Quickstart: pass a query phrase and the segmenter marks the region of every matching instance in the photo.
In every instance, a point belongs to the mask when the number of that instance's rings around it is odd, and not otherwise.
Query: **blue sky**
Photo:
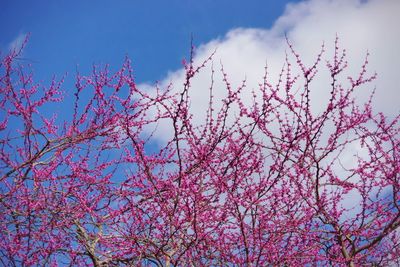
[[[10,0],[2,3],[0,11],[0,50],[6,51],[21,40],[28,32],[32,35],[23,55],[27,62],[32,64],[37,82],[48,84],[55,73],[59,78],[69,71],[63,90],[67,97],[72,95],[76,65],[83,75],[90,73],[93,64],[110,64],[113,70],[120,67],[126,54],[132,59],[139,89],[152,91],[156,80],[162,89],[173,82],[173,92],[180,92],[185,76],[181,60],[189,54],[191,35],[198,49],[194,61],[201,62],[217,49],[213,59],[216,71],[214,86],[214,101],[218,103],[226,94],[225,84],[218,70],[221,61],[233,88],[239,86],[246,77],[248,90],[243,90],[242,96],[245,104],[251,104],[251,89],[257,88],[264,74],[264,67],[267,60],[272,83],[276,80],[284,62],[287,50],[286,35],[309,67],[319,52],[321,44],[325,42],[327,51],[322,62],[331,58],[336,34],[340,39],[340,47],[347,50],[349,66],[340,80],[345,88],[348,76],[356,77],[360,71],[366,52],[370,51],[368,74],[378,73],[378,79],[355,93],[358,101],[363,104],[372,89],[377,88],[373,105],[374,112],[383,112],[391,118],[400,113],[399,97],[400,43],[400,0],[331,0],[279,1],[252,0],[246,1],[210,0],[196,1],[192,0],[148,1],[32,1]],[[209,101],[208,97],[211,71],[209,66],[192,80],[190,111],[193,115],[192,124],[197,125],[203,123]],[[326,107],[326,102],[330,97],[330,76],[321,63],[318,75],[311,86],[311,110],[317,113]],[[153,137],[161,143],[171,138],[173,132],[169,121],[159,121]],[[364,154],[359,144],[355,144],[341,162],[349,169],[355,164],[353,153]],[[57,105],[41,111],[59,113],[59,119],[67,119],[71,112],[70,105]],[[358,203],[356,195],[350,195],[344,202],[350,205]],[[67,104],[71,104],[71,98],[65,100]],[[294,63],[292,70],[297,71]]]
[[[31,61],[38,80],[48,80],[52,74],[74,73],[77,63],[82,71],[89,70],[93,63],[108,63],[116,68],[122,63],[124,56],[128,55],[133,60],[138,82],[152,82],[163,78],[169,71],[181,67],[181,60],[188,55],[191,35],[193,34],[195,44],[200,44],[225,35],[230,30],[237,27],[252,28],[269,28],[283,12],[288,1],[258,0],[245,1],[233,0],[211,0],[197,1],[193,0],[147,1],[129,0],[117,1],[50,1],[41,0],[37,1],[3,0],[0,11],[0,48],[3,52],[8,49],[10,43],[26,33],[31,33],[31,38],[23,56]]]
[[[335,36],[339,35],[341,47],[347,50],[349,65],[348,71],[344,75],[354,76],[358,74],[367,50],[371,53],[369,67],[370,73],[378,72],[378,80],[368,87],[377,89],[374,105],[375,111],[382,111],[392,116],[400,112],[398,82],[398,71],[400,67],[400,32],[397,25],[400,25],[400,0],[305,0],[289,1],[255,0],[244,1],[234,0],[218,0],[122,1],[76,1],[41,1],[3,0],[0,11],[0,50],[4,52],[30,32],[31,37],[23,56],[33,67],[36,81],[48,84],[55,73],[59,77],[69,72],[63,89],[68,97],[72,93],[76,65],[81,74],[90,74],[93,64],[108,64],[115,70],[120,67],[126,55],[132,60],[137,83],[142,88],[151,90],[157,80],[162,88],[172,82],[178,92],[183,82],[184,74],[181,62],[189,53],[191,35],[198,48],[195,61],[201,61],[217,49],[213,59],[219,70],[219,61],[223,63],[234,87],[242,83],[243,78],[247,77],[247,87],[251,89],[257,88],[263,75],[265,62],[268,61],[271,80],[275,79],[283,64],[287,47],[285,36],[289,37],[306,64],[310,64],[318,52],[323,41],[326,45],[327,52],[323,62],[332,54]],[[208,103],[208,91],[210,76],[209,67],[193,81],[193,93],[192,114],[202,114]],[[329,96],[325,86],[330,84],[329,78],[321,65],[321,75],[314,83],[312,108],[317,112],[319,108],[324,106],[323,99]],[[216,99],[222,98],[225,92],[221,77],[216,76],[215,86],[222,88],[214,91]],[[367,93],[360,91],[360,101],[364,100]],[[166,131],[160,127],[163,137]]]

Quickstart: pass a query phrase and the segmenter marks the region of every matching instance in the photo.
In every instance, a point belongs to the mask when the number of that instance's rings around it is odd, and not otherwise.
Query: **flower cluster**
[[[35,83],[29,67],[17,61],[20,51],[14,51],[2,58],[0,70],[0,263],[5,266],[310,266],[327,266],[386,265],[400,263],[400,137],[399,116],[391,119],[380,113],[373,114],[371,100],[360,107],[355,100],[354,92],[374,80],[376,75],[367,76],[367,58],[358,76],[339,82],[347,65],[345,52],[340,50],[336,39],[333,59],[326,64],[331,75],[330,98],[323,112],[317,113],[310,108],[310,87],[323,60],[324,45],[311,67],[306,66],[292,44],[288,42],[290,52],[277,84],[270,82],[266,68],[264,77],[250,104],[242,99],[246,81],[235,89],[222,67],[223,80],[228,94],[221,104],[214,104],[213,84],[204,92],[210,96],[203,125],[193,123],[190,105],[191,80],[212,60],[212,56],[196,67],[192,59],[184,62],[186,77],[180,94],[174,94],[171,87],[148,92],[136,86],[130,61],[126,59],[122,67],[112,74],[108,67],[95,66],[89,76],[77,74],[74,91],[62,88],[62,81],[53,80],[48,86]],[[165,142],[158,141],[151,130],[161,122],[170,122],[171,139]],[[51,114],[50,109],[60,102],[71,111]],[[346,158],[352,158],[352,166],[344,164]],[[295,73],[293,66],[299,67],[299,73]]]

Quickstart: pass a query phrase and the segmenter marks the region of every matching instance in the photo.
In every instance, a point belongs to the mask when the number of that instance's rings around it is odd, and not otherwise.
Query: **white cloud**
[[[400,1],[394,0],[372,0],[368,1],[354,0],[312,0],[293,4],[288,4],[284,13],[270,29],[252,29],[240,28],[231,30],[222,38],[213,40],[198,47],[194,58],[194,62],[201,62],[217,49],[216,53],[213,58],[213,65],[215,70],[214,85],[214,92],[216,100],[221,99],[226,92],[219,69],[221,61],[233,87],[239,86],[243,79],[247,79],[247,91],[242,95],[250,101],[251,89],[256,89],[262,80],[266,60],[268,63],[271,80],[276,82],[278,74],[284,63],[285,53],[288,49],[285,38],[286,33],[306,64],[311,64],[320,50],[321,45],[324,41],[327,49],[324,59],[329,59],[333,52],[335,35],[339,35],[341,47],[347,50],[349,66],[346,74],[354,76],[358,74],[367,50],[371,53],[369,69],[370,73],[378,72],[378,79],[363,90],[377,86],[377,91],[374,105],[375,111],[382,111],[390,115],[398,113],[400,106],[398,100],[399,92],[398,71],[400,67],[400,31],[395,28],[400,24]],[[194,123],[202,123],[208,102],[208,91],[211,81],[211,64],[208,64],[204,70],[193,79],[191,91],[191,111],[194,115]],[[321,99],[328,96],[330,80],[323,62],[321,63],[319,77],[312,85],[313,107],[316,112],[321,105]],[[173,83],[175,92],[181,91],[184,78],[184,70],[180,69],[168,74],[166,78],[160,82],[160,88],[167,87],[168,83]],[[164,139],[170,125],[159,125],[160,133],[159,138]],[[143,84],[138,86],[150,88],[150,85]],[[368,94],[361,92],[360,97]],[[346,75],[342,80],[346,83]]]
[[[396,0],[312,0],[293,4],[288,4],[284,13],[270,29],[259,29],[239,28],[231,30],[222,38],[216,39],[201,45],[197,48],[194,61],[198,63],[202,62],[216,50],[212,63],[208,64],[192,81],[191,96],[191,112],[194,116],[192,121],[197,125],[204,121],[208,103],[209,89],[211,82],[211,65],[215,69],[214,84],[214,97],[216,103],[227,94],[220,70],[222,64],[231,84],[235,88],[241,84],[245,77],[247,81],[247,89],[242,96],[249,101],[251,100],[251,89],[257,89],[263,78],[265,63],[268,62],[270,82],[277,83],[278,75],[285,61],[285,51],[289,51],[285,37],[285,33],[307,65],[312,64],[320,50],[321,44],[325,42],[326,51],[324,59],[319,68],[318,78],[312,83],[312,108],[316,112],[324,105],[323,100],[327,100],[329,96],[330,78],[325,63],[325,59],[330,59],[333,54],[335,36],[339,35],[341,48],[346,49],[349,66],[346,73],[342,75],[342,82],[347,83],[347,75],[356,76],[360,71],[367,51],[371,52],[368,69],[370,74],[378,72],[378,79],[363,87],[358,96],[362,102],[375,86],[377,90],[375,95],[374,112],[382,111],[391,117],[400,112],[399,94],[400,46],[400,31],[396,28],[400,23],[400,1]],[[180,92],[183,87],[185,73],[183,68],[170,73],[159,84],[159,88],[165,88],[172,82],[175,92]],[[171,122],[160,122],[154,136],[163,142],[172,136]],[[359,196],[351,191],[341,203],[347,207],[352,202],[359,203]],[[353,159],[354,153],[347,153],[343,160],[353,166],[345,166],[349,168],[356,166],[355,160],[347,160],[347,155]],[[142,83],[139,87],[150,89],[152,85]]]

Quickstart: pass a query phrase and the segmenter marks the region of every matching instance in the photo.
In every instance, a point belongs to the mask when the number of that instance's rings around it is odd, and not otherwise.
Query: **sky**
[[[93,63],[107,63],[118,68],[127,54],[133,61],[138,82],[152,82],[162,79],[168,72],[180,68],[182,59],[189,53],[191,36],[196,44],[206,43],[214,39],[223,37],[229,30],[240,27],[253,28],[269,28],[284,10],[287,1],[261,0],[242,1],[222,0],[205,0],[201,1],[189,0],[171,0],[167,1],[157,0],[80,1],[76,0],[60,1],[40,0],[36,1],[16,0],[2,0],[0,11],[0,51],[8,50],[10,44],[18,42],[28,33],[32,36],[23,56],[32,62],[38,78],[47,80],[53,74],[73,73],[78,64],[82,70],[90,70]]]
[[[311,64],[324,42],[327,51],[323,60],[329,59],[333,52],[335,36],[339,36],[341,47],[347,50],[349,67],[345,75],[354,76],[358,74],[367,51],[371,54],[369,58],[369,74],[378,73],[378,79],[358,94],[361,102],[375,86],[376,88],[374,107],[376,112],[381,111],[392,117],[400,112],[399,98],[400,40],[400,0],[321,0],[289,1],[257,0],[242,1],[236,0],[212,0],[196,1],[192,0],[106,1],[44,1],[2,0],[0,12],[0,50],[5,51],[19,44],[29,32],[30,39],[23,55],[24,60],[32,64],[37,81],[49,81],[54,74],[60,77],[68,72],[65,91],[68,95],[68,86],[72,85],[76,68],[83,74],[89,74],[93,64],[110,64],[111,68],[118,69],[127,54],[133,62],[136,81],[141,88],[152,90],[156,81],[163,87],[173,82],[175,91],[179,91],[183,82],[184,72],[181,61],[189,56],[191,37],[197,48],[194,62],[200,62],[216,50],[212,64],[218,69],[223,65],[233,86],[237,86],[246,78],[248,90],[243,97],[250,101],[251,89],[257,88],[263,76],[264,66],[268,63],[271,80],[277,79],[278,73],[282,67],[288,47],[286,43],[285,35],[301,55],[306,64]],[[200,123],[208,102],[208,89],[210,82],[210,65],[193,80],[193,94],[192,112],[199,115],[193,118]],[[313,99],[312,108],[317,112],[328,95],[329,75],[322,65],[321,71],[312,88]],[[215,87],[220,89],[214,91],[216,100],[225,96],[221,74],[217,72]],[[163,130],[161,126],[162,135],[167,138]]]
[[[30,39],[22,58],[32,64],[37,81],[49,81],[55,73],[59,78],[67,72],[66,87],[73,85],[73,75],[77,67],[82,74],[89,73],[93,64],[108,64],[115,69],[121,66],[126,55],[132,60],[138,87],[152,91],[157,80],[161,88],[173,83],[175,93],[182,88],[184,73],[181,61],[189,56],[191,37],[196,47],[195,63],[201,62],[215,51],[212,64],[217,71],[222,64],[233,87],[239,86],[243,79],[247,79],[247,89],[242,97],[251,102],[251,89],[257,88],[264,74],[264,67],[267,62],[272,82],[276,81],[287,51],[286,36],[308,65],[312,63],[324,42],[326,50],[323,62],[332,56],[336,35],[340,40],[340,47],[346,48],[349,66],[344,75],[355,76],[359,73],[367,51],[370,52],[368,74],[378,73],[378,79],[355,94],[361,103],[375,87],[374,112],[383,112],[392,118],[400,112],[400,81],[399,77],[400,63],[400,0],[309,0],[299,1],[251,0],[246,1],[232,0],[171,0],[167,1],[143,0],[88,1],[80,0],[59,1],[41,0],[34,1],[10,0],[1,0],[0,17],[0,49],[3,53],[18,45],[29,32]],[[209,64],[192,82],[192,101],[193,124],[201,123],[208,103],[208,89],[210,84],[211,68]],[[311,89],[311,108],[318,113],[329,97],[329,73],[322,67]],[[216,72],[214,88],[215,100],[221,100],[226,93],[221,74]],[[154,137],[166,141],[172,133],[169,123],[160,123]],[[349,155],[361,152],[359,147],[355,146]],[[354,201],[355,196],[349,196],[348,201]]]

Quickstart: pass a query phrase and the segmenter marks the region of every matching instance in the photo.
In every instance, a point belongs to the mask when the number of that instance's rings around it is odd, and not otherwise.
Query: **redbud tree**
[[[235,87],[230,83],[228,74],[221,70],[226,96],[222,101],[214,99],[214,83],[208,88],[195,88],[210,96],[203,122],[194,121],[190,103],[193,78],[212,63],[213,55],[200,64],[194,64],[193,55],[184,63],[185,79],[178,94],[171,86],[147,91],[136,86],[130,60],[126,59],[119,71],[113,72],[106,66],[94,66],[91,75],[77,73],[74,87],[63,87],[63,81],[53,79],[48,85],[35,82],[31,67],[19,58],[21,50],[13,50],[0,59],[0,261],[2,266],[322,266],[395,265],[400,263],[400,137],[399,116],[389,117],[372,109],[372,96],[361,105],[355,97],[358,91],[368,89],[375,78],[367,69],[367,58],[356,77],[344,77],[347,66],[345,51],[340,49],[336,40],[331,59],[326,59],[323,47],[312,65],[306,65],[291,43],[287,44],[288,55],[277,82],[272,82],[266,69],[259,86],[250,92],[245,88],[246,82]],[[311,108],[311,90],[329,90],[329,98],[318,113]],[[171,138],[165,142],[158,140],[154,132],[161,121],[169,123]],[[324,88],[311,88],[319,70],[325,68],[330,74],[330,80]],[[353,159],[351,167],[344,166],[344,157]],[[253,94],[253,101],[244,101],[243,94]],[[68,111],[66,115],[56,114],[60,108]]]

